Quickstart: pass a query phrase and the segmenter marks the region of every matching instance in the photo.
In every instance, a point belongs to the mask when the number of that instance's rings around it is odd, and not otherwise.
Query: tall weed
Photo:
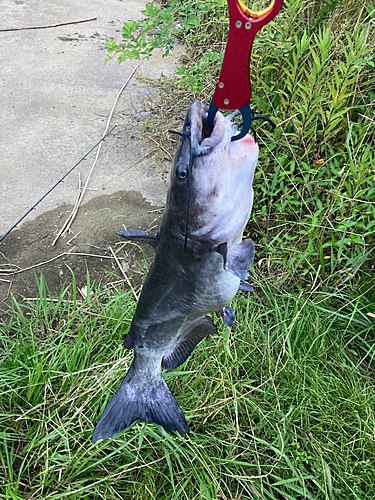
[[[255,274],[253,278],[257,293],[237,296],[232,304],[236,311],[236,322],[230,330],[217,318],[218,333],[199,344],[187,362],[176,371],[163,373],[190,423],[191,434],[183,437],[165,431],[157,425],[138,422],[113,439],[91,444],[93,428],[104,408],[123,378],[131,362],[132,353],[122,348],[122,337],[130,325],[135,306],[131,290],[97,287],[91,303],[73,301],[73,289],[64,289],[59,300],[62,314],[56,315],[55,303],[41,279],[37,304],[29,299],[13,303],[7,312],[8,321],[0,327],[0,499],[151,499],[213,499],[256,498],[302,500],[350,499],[373,500],[375,443],[373,433],[375,422],[374,360],[373,337],[374,317],[374,283],[369,280],[357,291],[326,293],[321,286],[288,294]]]

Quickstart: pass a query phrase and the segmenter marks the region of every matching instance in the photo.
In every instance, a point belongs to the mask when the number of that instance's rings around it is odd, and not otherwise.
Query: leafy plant
[[[168,55],[174,47],[175,39],[170,32],[170,28],[173,26],[174,20],[171,9],[161,9],[155,6],[153,2],[147,5],[141,14],[148,16],[147,20],[138,22],[133,20],[123,24],[122,35],[127,43],[117,43],[114,39],[109,39],[107,46],[109,55],[106,57],[106,62],[118,54],[118,64],[128,59],[132,59],[149,58],[155,49],[164,49],[164,55]]]
[[[374,12],[370,4],[365,8],[351,0],[307,3],[303,0],[289,0],[272,23],[268,24],[255,38],[251,68],[254,107],[260,112],[268,115],[279,125],[272,137],[265,129],[261,136],[260,160],[255,180],[257,199],[254,205],[250,228],[254,231],[254,225],[264,228],[262,219],[266,221],[267,235],[262,232],[263,248],[273,251],[269,241],[276,245],[274,252],[283,254],[290,271],[298,270],[303,274],[320,272],[322,280],[327,273],[339,272],[342,268],[358,270],[369,258],[363,257],[374,242],[375,193],[374,172],[374,94],[371,89],[375,83],[375,73],[373,67],[375,40],[369,23]],[[168,8],[147,7],[150,18],[143,26],[158,24],[162,11],[173,27],[165,39],[159,34],[147,38],[149,56],[155,43],[161,46],[176,35],[184,40],[187,55],[185,63],[177,69],[177,77],[170,86],[167,80],[159,81],[159,94],[170,115],[182,113],[183,108],[196,98],[209,102],[219,73],[228,29],[227,3],[221,0],[205,2],[171,0]],[[163,117],[163,122],[143,127],[160,130],[158,140],[168,140],[171,123]],[[118,57],[132,56],[117,45]],[[349,21],[354,17],[360,21],[355,24]],[[139,44],[137,57],[142,56]],[[126,34],[132,33],[129,25]],[[157,107],[160,116],[160,103]]]

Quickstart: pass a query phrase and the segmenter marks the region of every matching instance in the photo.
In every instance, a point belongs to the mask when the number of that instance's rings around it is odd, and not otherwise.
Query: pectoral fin
[[[245,280],[248,276],[247,269],[252,265],[254,261],[255,249],[254,243],[251,239],[247,239],[238,244],[230,247],[227,253],[227,261],[225,269],[229,271],[236,276],[243,280]]]
[[[197,345],[200,342],[206,337],[217,332],[217,328],[210,317],[206,315],[203,320],[186,335],[183,339],[179,341],[171,352],[163,357],[162,362],[162,368],[169,370],[175,369],[186,361]]]
[[[137,241],[146,243],[152,245],[156,250],[158,243],[157,235],[151,235],[147,232],[142,230],[138,230],[131,228],[127,230],[117,232],[118,235],[123,237],[125,240],[132,241]]]

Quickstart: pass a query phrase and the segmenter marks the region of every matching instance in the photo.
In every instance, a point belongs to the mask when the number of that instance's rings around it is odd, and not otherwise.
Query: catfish
[[[150,235],[145,231],[130,229],[117,233],[126,240],[148,243],[155,248],[156,254],[140,295],[130,329],[124,339],[125,349],[134,349],[133,361],[119,389],[106,407],[94,431],[92,441],[114,437],[137,420],[159,424],[165,429],[184,435],[189,432],[189,426],[181,409],[162,376],[162,369],[174,370],[185,362],[198,344],[206,337],[217,333],[217,328],[208,313],[221,311],[224,320],[230,327],[234,320],[234,310],[227,305],[235,295],[239,288],[250,291],[253,287],[246,281],[248,268],[254,261],[254,242],[250,239],[242,240],[244,229],[248,221],[253,201],[252,183],[258,158],[258,146],[250,134],[235,142],[231,141],[238,129],[239,124],[217,112],[212,133],[207,126],[207,108],[202,102],[195,102],[188,109],[171,171],[170,187],[158,235]]]

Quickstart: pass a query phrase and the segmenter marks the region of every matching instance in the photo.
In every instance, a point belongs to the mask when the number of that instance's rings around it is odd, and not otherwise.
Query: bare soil
[[[51,296],[56,297],[64,285],[71,283],[72,275],[68,267],[73,271],[79,287],[85,286],[87,279],[87,269],[90,274],[90,281],[103,284],[124,279],[118,265],[113,258],[110,247],[118,251],[120,238],[115,233],[125,227],[141,228],[155,234],[159,226],[162,210],[148,203],[139,192],[132,191],[120,191],[114,194],[98,196],[81,206],[72,227],[72,232],[63,239],[59,239],[54,247],[52,243],[61,226],[71,212],[72,206],[64,205],[43,214],[10,233],[0,244],[0,303],[8,304],[12,294],[18,297],[37,297],[37,277],[44,276]],[[137,283],[143,278],[136,263],[144,257],[143,253],[132,245],[130,252],[128,244],[125,251],[121,250],[119,256],[124,265],[129,279]],[[146,246],[145,253],[149,258],[153,258],[153,249]]]

